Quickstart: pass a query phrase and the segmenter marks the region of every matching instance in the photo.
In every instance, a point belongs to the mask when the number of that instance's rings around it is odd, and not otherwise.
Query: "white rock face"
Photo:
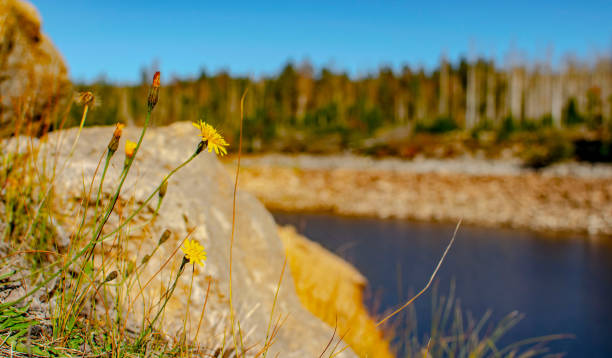
[[[164,229],[172,230],[171,237],[150,260],[140,280],[143,285],[148,281],[185,238],[195,239],[206,248],[208,259],[204,268],[197,271],[190,300],[188,294],[191,277],[191,266],[187,266],[160,326],[166,334],[176,338],[182,329],[185,312],[189,309],[190,315],[187,323],[189,336],[195,335],[209,280],[211,286],[203,322],[197,339],[199,343],[213,350],[218,347],[226,334],[226,346],[232,346],[229,320],[229,263],[232,211],[233,180],[212,153],[204,152],[170,179],[169,186],[158,217],[147,228],[142,224],[152,219],[152,210],[144,210],[125,232],[127,239],[127,256],[137,263],[152,250]],[[234,305],[242,332],[245,347],[250,347],[249,354],[256,354],[264,343],[274,297],[284,260],[284,252],[274,220],[261,203],[248,193],[238,190],[236,228],[233,253],[233,289]],[[166,127],[149,129],[117,205],[117,210],[126,215],[152,192],[166,174],[193,153],[199,140],[195,129],[187,121]],[[296,295],[290,269],[286,267],[273,320],[285,319],[269,352],[270,357],[318,357],[332,336],[333,330],[303,308]],[[113,131],[110,127],[84,129],[71,162],[55,181],[55,196],[62,214],[65,218],[64,226],[77,216],[78,203],[83,191],[83,177],[87,188]],[[159,293],[171,282],[182,259],[180,249],[143,292],[145,307],[158,302]],[[113,158],[105,180],[104,193],[110,196],[123,165],[123,143],[126,139],[137,140],[140,129],[130,128],[125,130],[118,150]],[[52,133],[41,151],[50,159],[55,157],[54,149],[58,140],[63,137],[59,162],[61,168],[76,134],[74,130]],[[140,323],[142,308],[142,296],[135,305],[134,319]],[[117,226],[117,216],[113,214],[104,231],[109,232]],[[347,349],[339,356],[351,358],[355,354]],[[113,242],[112,238],[104,243],[104,249],[108,250]],[[157,205],[157,196],[150,204],[151,209]],[[96,179],[92,196],[98,184]],[[75,229],[68,227],[68,234]]]

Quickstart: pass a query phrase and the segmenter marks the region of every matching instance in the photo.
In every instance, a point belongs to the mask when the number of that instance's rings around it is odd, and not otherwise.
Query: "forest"
[[[399,71],[383,66],[377,72],[356,78],[346,73],[325,68],[317,69],[307,62],[297,64],[289,62],[275,75],[255,79],[244,76],[232,76],[227,72],[209,73],[202,71],[197,78],[164,78],[155,125],[162,125],[178,121],[203,119],[219,127],[231,143],[237,140],[239,124],[239,100],[248,87],[248,95],[245,104],[245,147],[246,151],[337,152],[348,149],[366,153],[412,156],[421,149],[406,148],[406,142],[416,134],[424,133],[436,138],[447,138],[436,134],[454,133],[451,142],[475,140],[479,143],[466,145],[483,147],[483,142],[492,142],[487,133],[493,133],[495,143],[505,142],[514,133],[545,133],[537,141],[550,144],[552,138],[555,156],[574,155],[574,148],[556,148],[574,144],[578,141],[597,141],[594,155],[609,159],[610,128],[612,124],[612,60],[608,58],[584,61],[568,58],[559,69],[548,63],[497,66],[492,60],[479,59],[472,62],[464,58],[454,63],[442,59],[438,67],[432,71],[404,66]],[[147,87],[144,80],[150,71],[142,69],[142,84],[130,86],[115,85],[102,79],[92,84],[76,84],[77,90],[91,90],[104,104],[90,113],[89,125],[111,124],[118,121],[129,124],[142,124],[146,110],[138,100],[146,95]],[[81,118],[77,107],[70,112],[69,123],[77,124]],[[443,149],[447,156],[464,149],[452,150]],[[524,134],[518,142],[526,142]]]

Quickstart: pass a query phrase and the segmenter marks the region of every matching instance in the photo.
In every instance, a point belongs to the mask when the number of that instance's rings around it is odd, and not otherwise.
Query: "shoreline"
[[[565,163],[538,171],[522,168],[515,162],[463,158],[452,160],[425,160],[375,159],[347,155],[325,156],[271,154],[260,156],[247,156],[242,159],[241,187],[257,196],[270,210],[294,212],[319,212],[358,217],[375,217],[383,219],[404,219],[422,222],[438,222],[455,223],[462,217],[465,224],[487,227],[499,227],[515,229],[525,229],[547,234],[576,234],[612,237],[612,165],[601,164]],[[236,167],[231,160],[226,165]]]

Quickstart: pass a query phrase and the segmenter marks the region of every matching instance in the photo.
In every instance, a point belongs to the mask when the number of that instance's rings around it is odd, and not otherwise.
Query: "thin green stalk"
[[[235,315],[233,301],[232,276],[233,248],[236,220],[236,208],[237,204],[236,200],[237,196],[238,182],[240,170],[242,146],[244,112],[244,103],[248,89],[248,87],[243,94],[240,103],[240,121],[239,142],[237,166],[236,171],[233,194],[232,211],[232,226],[230,243],[229,254],[229,297],[230,315],[231,331],[235,349],[238,351],[238,347],[235,329]]]
[[[185,313],[183,325],[183,334],[181,338],[182,343],[186,343],[187,336],[186,325],[187,320],[189,316],[190,311],[189,307],[191,298],[193,283],[196,272],[195,262],[192,267],[192,273],[187,303]]]
[[[90,248],[84,261],[88,261],[92,256],[101,233],[104,226],[108,220],[113,210],[126,178],[132,164],[136,156],[145,134],[149,122],[152,109],[148,109],[144,125],[137,144],[134,150],[133,155],[126,160],[126,163],[120,176],[120,182],[114,193],[113,197],[105,209],[105,215],[94,233],[91,242],[85,247],[90,247]],[[83,274],[84,270],[80,270],[75,287],[75,291],[79,287]]]
[[[132,164],[136,156],[147,129],[151,114],[152,108],[149,109],[145,118],[145,122],[137,144],[131,157],[127,160],[120,177],[120,182],[111,201],[107,206],[105,210],[105,216],[98,226],[90,242],[86,247],[90,247],[90,248],[85,259],[87,262],[92,256],[100,235],[104,226],[108,220],[113,210],[126,178]],[[78,289],[84,270],[80,270],[74,290]]]
[[[136,343],[136,347],[138,347],[142,344],[142,340],[152,331],[153,326],[161,314],[164,310],[167,304],[175,289],[179,279],[184,270],[185,265],[189,262],[184,256],[182,262],[174,281],[170,289],[166,291],[164,303],[162,305],[154,318],[148,326],[141,334],[137,342]]]
[[[132,165],[140,147],[147,129],[151,114],[151,108],[147,113],[142,131],[132,156],[127,160],[120,177],[120,182],[110,202],[105,210],[105,215],[101,222],[94,233],[93,237],[95,242],[98,239],[101,233],[104,226],[109,219],[110,215],[113,210],[126,178],[129,171]]]
[[[27,239],[31,232],[33,225],[37,218],[40,213],[42,207],[48,197],[53,186],[53,182],[57,177],[54,172],[53,178],[49,184],[47,189],[35,211],[32,219],[31,220],[25,235],[24,236],[24,241]],[[67,158],[59,172],[60,175],[65,169],[68,163],[72,157],[81,134],[88,113],[89,105],[85,104],[83,113],[79,128],[77,134]]]
[[[272,309],[271,307],[270,317],[266,333],[264,348],[267,344],[268,346],[268,341],[270,338],[270,332],[271,326],[273,319],[274,311],[277,303],[278,295],[281,286],[282,280],[286,266],[287,261],[287,257],[285,257],[284,263],[282,268],[281,273],[277,287],[273,302]],[[265,358],[267,354],[268,350],[266,349],[263,354],[263,358]]]
[[[85,225],[86,216],[89,206],[89,199],[91,195],[91,191],[93,186],[93,178],[90,186],[89,191],[85,196],[85,187],[83,190],[83,198],[84,198],[82,202],[85,202],[84,208],[83,210],[81,222],[78,229],[76,234],[73,236],[77,239],[73,241],[72,240],[71,244],[75,241],[77,241],[80,236],[82,230]],[[102,160],[101,156],[93,176],[94,178],[97,174],[100,164]],[[106,171],[109,160],[108,154],[107,156],[104,171]],[[84,182],[83,184],[84,188],[85,186]],[[69,251],[70,253],[71,249],[70,247]]]
[[[94,218],[97,217],[98,213],[98,209],[100,201],[100,198],[102,193],[103,185],[106,173],[109,166],[110,160],[113,154],[110,150],[108,150],[105,162],[105,165],[102,174],[98,189],[96,201],[94,214]]]
[[[161,182],[156,188],[138,208],[134,211],[115,229],[102,237],[102,241],[113,235],[123,228],[127,224],[148,204],[159,191],[162,186],[167,180],[179,170],[185,166],[190,162],[204,149],[203,145],[201,141],[197,149],[188,159],[165,176]],[[161,203],[161,199],[158,205],[158,210]]]
[[[67,263],[60,269],[38,285],[34,289],[27,293],[23,296],[13,301],[0,304],[0,309],[15,305],[16,304],[22,302],[27,298],[31,296],[41,288],[47,284],[66,270],[79,258],[84,254],[93,246],[94,242],[90,242],[80,251]]]
[[[141,145],[149,123],[152,111],[158,99],[159,85],[159,72],[157,72],[154,77],[147,104],[148,108],[143,127],[136,146],[131,156],[126,158],[126,161],[120,177],[120,181],[111,200],[106,208],[104,217],[97,227],[93,235],[92,239],[86,247],[88,251],[85,261],[86,263],[92,257],[97,243],[103,229],[111,214],[114,209],[115,205],[127,176]],[[80,270],[75,287],[75,294],[79,286],[82,278],[84,270]]]

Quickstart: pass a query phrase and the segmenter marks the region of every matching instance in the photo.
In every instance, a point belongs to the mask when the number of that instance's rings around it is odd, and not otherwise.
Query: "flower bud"
[[[118,138],[113,136],[110,141],[108,147],[109,152],[114,153],[117,151],[119,143],[119,139]]]
[[[121,123],[117,123],[112,137],[110,142],[109,143],[108,148],[109,152],[114,153],[118,148],[120,138],[122,134],[122,131],[125,126],[125,125]]]
[[[118,139],[120,138],[122,134],[123,128],[125,128],[125,124],[121,123],[117,123],[114,131],[113,136],[114,137]]]
[[[135,149],[137,145],[138,144],[129,140],[126,140],[125,145],[125,154],[127,158],[132,158],[134,154]]]
[[[136,266],[134,262],[130,260],[128,260],[127,263],[124,273],[124,277],[128,277],[129,276],[133,273],[136,268]]]
[[[115,280],[118,275],[118,272],[115,270],[108,274],[104,281],[104,283],[106,283]]]
[[[154,75],[148,98],[148,111],[152,111],[158,101],[159,92],[160,84],[160,73],[158,70]]]
[[[162,233],[162,234],[158,242],[158,246],[159,244],[160,246],[169,239],[170,235],[171,235],[171,231],[167,229]]]
[[[168,185],[168,181],[166,180],[161,184],[159,192],[159,197],[162,198],[164,197],[167,191]]]
[[[148,254],[144,256],[141,262],[141,264],[146,264],[150,259],[150,254],[149,256]]]

